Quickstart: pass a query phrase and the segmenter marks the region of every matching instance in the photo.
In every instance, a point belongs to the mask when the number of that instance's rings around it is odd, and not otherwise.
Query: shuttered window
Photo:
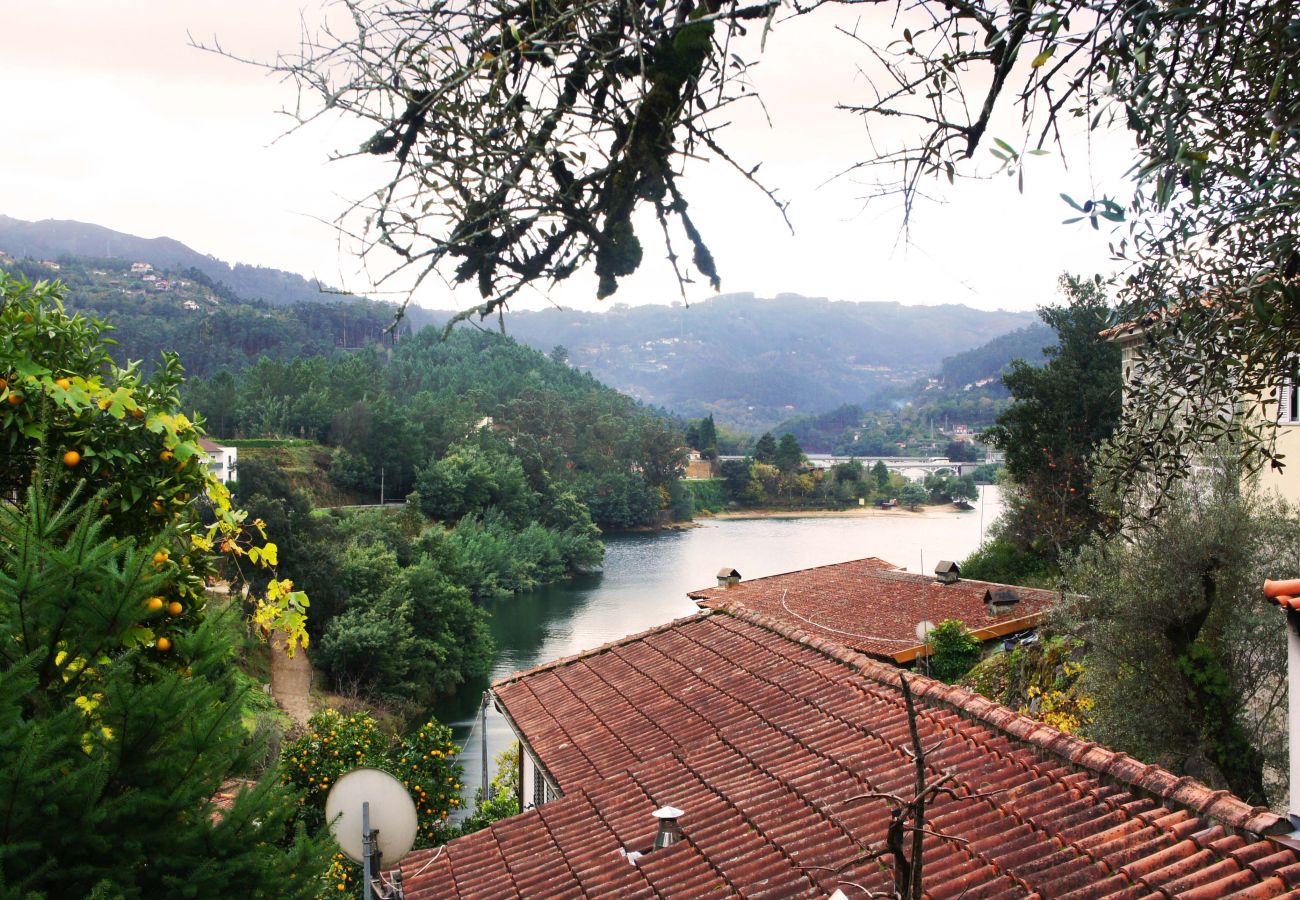
[[[1278,422],[1283,423],[1300,423],[1300,392],[1297,388],[1299,360],[1293,360],[1289,371],[1286,376],[1281,382],[1278,389]]]

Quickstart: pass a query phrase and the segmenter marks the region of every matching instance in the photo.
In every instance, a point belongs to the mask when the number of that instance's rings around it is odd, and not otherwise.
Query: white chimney
[[[741,575],[736,569],[728,567],[723,567],[717,574],[717,583],[719,587],[731,587],[738,584],[741,580]]]
[[[676,820],[684,815],[683,811],[670,806],[664,806],[652,813],[659,821],[657,833],[655,838],[653,850],[663,849],[681,840],[683,834]]]
[[[1288,659],[1288,737],[1289,759],[1289,817],[1294,828],[1300,829],[1300,579],[1278,581],[1266,580],[1264,584],[1264,596],[1275,601],[1284,609],[1287,625]]]

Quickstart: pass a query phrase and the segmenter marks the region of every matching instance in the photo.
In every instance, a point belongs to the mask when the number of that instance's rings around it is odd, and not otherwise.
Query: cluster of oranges
[[[401,779],[416,801],[420,838],[431,844],[447,838],[447,818],[460,804],[460,767],[449,729],[433,720],[400,739],[384,733],[372,717],[363,713],[349,715],[326,709],[311,718],[308,732],[287,747],[281,762],[281,781],[299,790],[301,814],[310,830],[324,826],[323,803],[330,787],[346,772],[362,765],[382,769]]]

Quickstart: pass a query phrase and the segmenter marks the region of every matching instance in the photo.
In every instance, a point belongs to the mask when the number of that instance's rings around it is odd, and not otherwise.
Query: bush
[[[988,539],[960,565],[962,577],[977,580],[1014,585],[1055,588],[1060,576],[1059,571],[1049,561],[1029,550],[1021,548],[1009,538],[999,535]]]
[[[981,659],[981,644],[965,627],[963,621],[950,619],[942,622],[929,633],[927,642],[931,649],[929,664],[930,671],[933,676],[947,683],[954,683],[963,676]]]
[[[461,768],[455,757],[459,749],[452,743],[450,729],[432,720],[400,739],[384,732],[370,715],[363,713],[343,714],[334,710],[324,710],[311,717],[307,732],[287,747],[281,766],[281,781],[299,793],[299,817],[310,832],[317,833],[326,826],[324,808],[329,789],[345,773],[360,766],[381,769],[401,780],[415,801],[419,826],[418,846],[429,846],[447,838],[446,819],[460,803]]]

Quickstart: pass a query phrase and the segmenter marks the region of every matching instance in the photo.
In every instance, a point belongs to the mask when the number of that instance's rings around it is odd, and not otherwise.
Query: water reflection
[[[996,487],[987,487],[973,510],[915,516],[900,514],[879,517],[701,520],[701,527],[680,532],[609,537],[604,571],[498,602],[492,606],[492,631],[498,650],[491,678],[470,685],[433,711],[440,720],[451,725],[457,741],[464,742],[474,728],[473,738],[462,755],[468,803],[481,780],[481,736],[474,718],[483,692],[491,681],[556,658],[577,653],[695,612],[687,591],[713,585],[715,573],[723,566],[735,567],[747,579],[875,555],[915,572],[931,571],[940,559],[961,560],[979,545],[982,524],[986,529],[1002,510]],[[514,738],[505,720],[490,709],[486,719],[489,761]]]

